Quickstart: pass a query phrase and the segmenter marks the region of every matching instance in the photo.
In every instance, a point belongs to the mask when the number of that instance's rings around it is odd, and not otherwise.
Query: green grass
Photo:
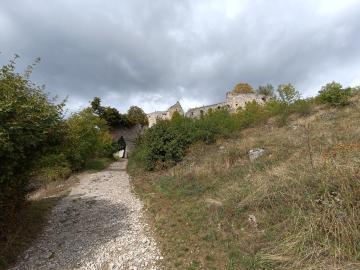
[[[106,169],[113,161],[112,159],[108,158],[96,158],[98,159],[94,159],[87,162],[84,167],[84,170],[95,171],[100,171]]]

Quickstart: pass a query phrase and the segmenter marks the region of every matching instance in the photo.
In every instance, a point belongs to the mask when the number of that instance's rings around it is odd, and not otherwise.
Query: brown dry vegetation
[[[279,128],[274,119],[270,119],[266,124],[234,134],[231,138],[218,140],[214,145],[197,144],[192,146],[184,160],[176,166],[165,171],[157,172],[131,171],[136,190],[145,202],[149,219],[152,223],[162,247],[166,269],[360,269],[360,104],[358,95],[348,107],[330,109],[324,106],[316,106],[311,116],[299,117],[293,115],[289,125]],[[262,157],[254,161],[248,159],[248,151],[254,148],[263,148],[267,151]]]

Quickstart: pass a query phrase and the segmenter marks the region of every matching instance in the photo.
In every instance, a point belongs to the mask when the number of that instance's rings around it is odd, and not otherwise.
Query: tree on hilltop
[[[264,95],[270,97],[275,97],[275,93],[274,88],[271,84],[268,84],[264,86],[259,86],[257,90],[256,89],[257,94],[262,95]]]
[[[139,124],[142,126],[148,125],[148,120],[147,116],[141,108],[136,106],[131,106],[128,111],[127,114],[128,119],[130,124],[133,125]]]
[[[232,91],[234,93],[238,94],[242,94],[255,93],[254,90],[250,84],[246,83],[238,83],[234,88]]]
[[[278,87],[277,92],[281,101],[288,104],[292,104],[293,103],[301,98],[301,94],[300,93],[293,85],[289,83],[290,84],[286,84],[280,85]]]

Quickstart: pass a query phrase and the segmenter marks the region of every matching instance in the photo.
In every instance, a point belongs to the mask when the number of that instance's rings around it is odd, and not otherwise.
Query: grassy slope
[[[293,117],[289,126],[278,128],[271,120],[265,125],[245,130],[229,139],[217,141],[214,145],[195,144],[190,150],[184,161],[167,171],[148,173],[131,170],[136,190],[143,199],[148,210],[148,215],[157,233],[165,258],[165,269],[360,269],[360,237],[360,105],[357,97],[352,105],[342,109],[317,108],[311,116],[300,118]],[[251,148],[266,148],[266,154],[253,162],[249,161],[247,154]],[[250,216],[257,221],[248,220]]]

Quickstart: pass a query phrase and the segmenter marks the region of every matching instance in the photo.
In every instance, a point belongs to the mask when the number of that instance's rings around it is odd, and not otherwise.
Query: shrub
[[[263,121],[267,118],[268,115],[265,108],[254,101],[246,104],[244,109],[240,109],[237,115],[240,121],[241,125],[241,127],[245,128],[250,126],[251,125],[256,124]]]
[[[37,163],[34,171],[34,175],[36,179],[44,182],[48,182],[58,180],[65,179],[70,176],[71,172],[71,165],[63,153],[50,153],[42,156]]]
[[[270,97],[275,97],[275,93],[274,88],[271,84],[267,84],[266,86],[259,86],[259,87],[256,92],[258,93],[256,94],[264,95]]]
[[[350,104],[349,100],[351,96],[351,88],[348,88],[344,89],[340,83],[335,82],[331,82],[324,86],[323,86],[319,92],[318,99],[320,103],[328,104],[332,106],[344,106]]]
[[[102,119],[98,116],[93,114],[90,108],[87,108],[80,112],[72,115],[66,122],[67,133],[64,148],[67,159],[70,161],[73,169],[79,169],[89,160],[97,157],[106,156],[110,156],[114,150],[115,143],[114,145],[111,137],[107,131],[108,129],[106,121]]]
[[[60,136],[59,128],[62,123],[62,110],[64,103],[56,104],[49,100],[48,96],[42,92],[42,88],[38,87],[31,82],[29,78],[33,66],[30,66],[24,75],[15,72],[15,59],[8,64],[0,68],[0,172],[0,226],[6,219],[5,213],[10,214],[20,207],[24,197],[29,178],[30,171],[33,165],[42,153],[49,147],[56,143]]]
[[[295,101],[292,107],[292,111],[300,115],[301,116],[307,116],[307,115],[311,114],[312,110],[313,106],[312,108],[313,100],[311,99],[302,99]]]

